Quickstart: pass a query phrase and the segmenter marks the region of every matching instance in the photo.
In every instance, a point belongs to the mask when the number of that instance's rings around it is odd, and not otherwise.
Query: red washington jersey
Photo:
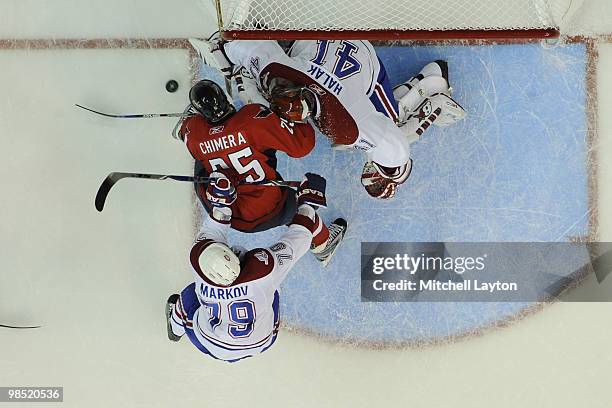
[[[184,121],[180,131],[181,136],[193,158],[202,162],[204,169],[209,173],[228,168],[236,172],[241,180],[250,183],[266,180],[278,180],[282,179],[276,170],[276,152],[281,151],[294,158],[299,158],[308,154],[315,146],[315,134],[313,128],[308,124],[293,123],[279,117],[266,107],[258,104],[251,104],[245,106],[223,123],[218,125],[211,125],[200,115],[190,117]],[[250,231],[256,226],[271,219],[280,213],[284,206],[288,191],[279,187],[257,186],[241,184],[237,188],[237,199],[232,206],[232,228],[243,231]],[[199,194],[205,197],[205,185],[200,185]]]

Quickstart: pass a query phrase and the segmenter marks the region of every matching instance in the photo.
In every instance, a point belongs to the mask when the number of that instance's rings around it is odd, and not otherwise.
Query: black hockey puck
[[[165,87],[168,92],[173,93],[177,91],[179,87],[179,85],[177,81],[172,79],[173,80],[169,80],[166,84]]]

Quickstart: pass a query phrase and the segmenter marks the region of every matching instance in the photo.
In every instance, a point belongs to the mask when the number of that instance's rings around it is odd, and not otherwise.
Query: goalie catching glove
[[[362,184],[369,195],[375,198],[382,199],[391,199],[395,194],[398,186],[406,181],[410,175],[412,170],[412,158],[408,163],[402,166],[392,168],[384,167],[372,161],[366,163],[364,166],[361,179]]]

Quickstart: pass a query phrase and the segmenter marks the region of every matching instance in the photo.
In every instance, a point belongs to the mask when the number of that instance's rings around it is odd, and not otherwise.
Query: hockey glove
[[[374,198],[383,199],[390,199],[394,197],[398,186],[406,181],[410,175],[412,170],[412,159],[405,165],[393,168],[382,167],[374,162],[366,162],[362,173],[361,182],[368,194]]]
[[[297,203],[298,207],[303,204],[307,204],[316,208],[319,207],[327,207],[325,194],[326,184],[326,179],[319,175],[311,173],[306,173],[304,178],[299,187],[297,193]]]
[[[222,208],[225,207],[230,207],[235,201],[237,197],[236,188],[228,176],[220,172],[214,172],[210,174],[210,180],[207,186],[206,193],[206,197],[209,203],[214,207]]]

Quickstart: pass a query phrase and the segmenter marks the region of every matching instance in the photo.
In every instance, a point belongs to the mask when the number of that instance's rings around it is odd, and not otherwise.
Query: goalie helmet
[[[189,94],[191,105],[206,119],[209,124],[218,124],[223,122],[236,112],[235,107],[229,101],[224,91],[215,82],[208,80],[201,80],[192,87]]]
[[[222,286],[229,286],[237,279],[240,273],[240,262],[238,257],[227,245],[217,242],[213,242],[204,249],[200,255],[198,260],[200,268],[205,277],[209,279],[214,284]]]

